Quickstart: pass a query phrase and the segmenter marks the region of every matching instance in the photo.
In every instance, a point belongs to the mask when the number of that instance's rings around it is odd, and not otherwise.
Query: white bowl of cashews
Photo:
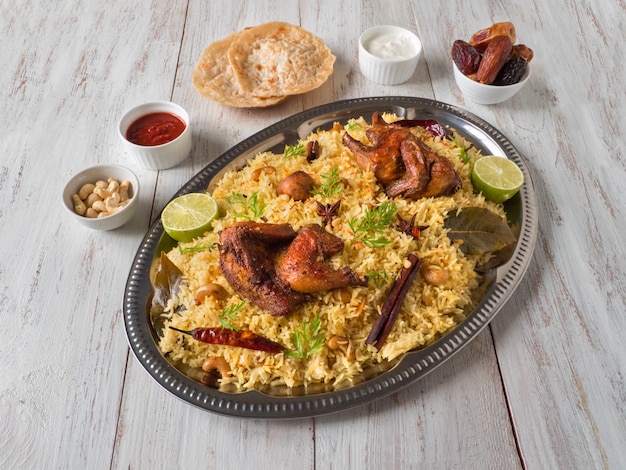
[[[132,218],[137,208],[139,189],[139,181],[135,174],[125,166],[110,164],[90,167],[81,171],[72,177],[63,190],[63,204],[70,216],[77,221],[85,226],[95,230],[112,230],[122,226]]]

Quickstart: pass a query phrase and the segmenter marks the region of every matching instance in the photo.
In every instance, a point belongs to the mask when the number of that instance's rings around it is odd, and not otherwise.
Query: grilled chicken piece
[[[401,196],[414,199],[452,194],[460,188],[460,179],[449,160],[432,152],[428,146],[418,138],[406,127],[385,122],[376,112],[372,118],[372,127],[365,132],[372,145],[365,145],[345,132],[342,143],[352,151],[359,166],[365,171],[369,169],[373,171],[377,180],[385,189],[386,194],[391,197]]]
[[[406,172],[404,176],[393,183],[386,188],[386,194],[391,197],[402,196],[413,199],[428,197],[445,196],[453,194],[460,188],[461,180],[448,159],[438,155],[431,151],[428,146],[416,138],[404,141],[401,147]]]
[[[343,250],[344,244],[342,240],[326,231],[319,225],[312,224],[300,228],[295,238],[286,249],[278,255],[276,266],[277,275],[293,289],[299,292],[310,293],[355,285],[367,286],[367,279],[359,275],[347,267],[335,270],[325,265],[323,261],[333,255],[339,253]]]
[[[249,222],[238,222],[220,232],[220,269],[229,283],[236,291],[255,305],[277,316],[283,316],[292,313],[297,306],[311,299],[310,293],[353,285],[367,285],[367,279],[359,276],[347,267],[335,271],[324,264],[323,260],[342,251],[344,241],[325,231],[320,225],[309,225],[301,228],[297,233],[287,224],[276,224]]]
[[[294,291],[291,287],[276,276],[275,263],[275,257],[277,252],[288,245],[296,237],[296,232],[287,224],[271,224],[251,222],[240,222],[232,225],[221,232],[219,249],[220,255],[220,268],[225,278],[234,289],[253,304],[277,316],[288,315],[299,305],[309,299],[307,295]]]

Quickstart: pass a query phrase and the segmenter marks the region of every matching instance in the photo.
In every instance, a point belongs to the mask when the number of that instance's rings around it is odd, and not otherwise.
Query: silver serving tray
[[[294,115],[271,126],[246,139],[210,163],[172,197],[211,188],[224,172],[241,165],[261,151],[283,152],[284,146],[293,144],[319,129],[330,129],[335,121],[345,124],[350,118],[364,117],[369,120],[373,112],[392,112],[410,119],[431,119],[455,129],[484,153],[504,156],[514,161],[523,170],[525,183],[520,192],[505,204],[508,221],[519,238],[506,263],[485,273],[483,284],[477,294],[480,300],[464,321],[430,346],[408,353],[393,363],[370,369],[349,387],[339,390],[328,390],[322,387],[310,387],[306,390],[285,388],[235,393],[229,393],[212,388],[194,379],[191,372],[165,358],[156,347],[157,334],[150,323],[151,270],[162,249],[170,249],[172,240],[164,233],[160,220],[154,223],[143,239],[135,257],[126,284],[123,305],[124,322],[129,345],[140,363],[159,385],[185,402],[211,412],[235,417],[282,419],[316,416],[341,411],[365,404],[399,391],[433,370],[459,351],[479,334],[496,315],[518,286],[530,263],[536,241],[538,225],[536,198],[531,176],[523,158],[503,134],[479,117],[451,105],[423,98],[401,97],[376,97],[341,101],[313,108]]]

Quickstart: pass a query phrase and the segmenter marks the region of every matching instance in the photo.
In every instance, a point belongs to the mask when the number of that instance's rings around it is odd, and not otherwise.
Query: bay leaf
[[[515,243],[516,237],[504,218],[486,208],[468,207],[454,213],[449,214],[443,225],[449,230],[447,235],[453,242],[458,240],[462,241],[460,246],[461,251],[467,254],[484,254],[497,252]]]
[[[150,312],[150,317],[152,325],[160,336],[163,326],[163,319],[162,315],[165,310],[170,299],[174,297],[177,293],[180,285],[183,281],[183,274],[180,270],[168,257],[162,250],[159,264],[154,278]]]

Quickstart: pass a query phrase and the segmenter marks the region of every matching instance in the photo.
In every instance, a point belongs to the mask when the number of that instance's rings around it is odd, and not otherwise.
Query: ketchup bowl
[[[173,167],[182,162],[190,153],[192,142],[189,116],[185,109],[175,103],[164,101],[153,101],[138,105],[125,112],[118,124],[118,132],[127,151],[137,159],[144,168],[152,170],[161,170]]]

